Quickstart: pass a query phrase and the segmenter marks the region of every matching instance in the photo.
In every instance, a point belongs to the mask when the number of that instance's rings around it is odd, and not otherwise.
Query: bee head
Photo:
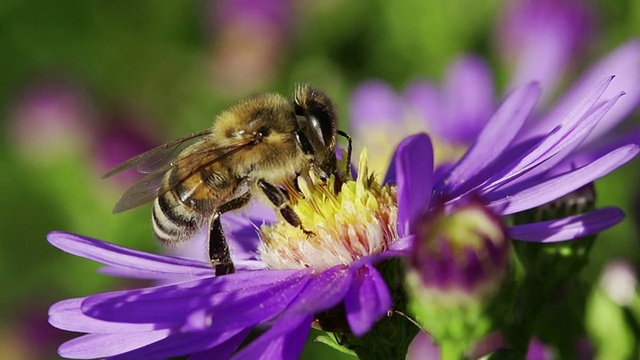
[[[304,153],[312,153],[325,171],[330,170],[325,167],[329,166],[335,166],[329,164],[335,164],[335,151],[337,140],[337,130],[338,114],[336,105],[326,92],[313,87],[307,84],[303,84],[298,86],[294,94],[293,106],[300,133],[298,141]]]

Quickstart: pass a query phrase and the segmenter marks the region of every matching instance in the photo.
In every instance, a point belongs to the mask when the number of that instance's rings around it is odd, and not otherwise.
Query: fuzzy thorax
[[[398,215],[396,187],[382,186],[368,170],[368,156],[365,148],[360,155],[357,179],[346,181],[337,193],[333,191],[336,179],[332,176],[328,179],[322,179],[312,171],[306,176],[300,176],[297,181],[304,197],[291,206],[300,218],[302,227],[295,227],[281,219],[276,224],[269,226],[263,225],[261,229],[262,242],[260,246],[261,259],[272,269],[293,269],[311,267],[318,272],[340,264],[348,265],[367,255],[377,254],[387,250],[390,244],[398,239],[396,224]]]

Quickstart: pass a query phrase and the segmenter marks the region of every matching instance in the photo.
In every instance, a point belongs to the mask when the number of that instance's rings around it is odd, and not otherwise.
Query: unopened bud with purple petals
[[[500,218],[484,206],[480,199],[474,199],[452,211],[445,211],[442,205],[430,211],[417,221],[414,230],[415,241],[407,275],[407,282],[410,310],[420,325],[433,336],[440,345],[443,352],[443,358],[447,358],[446,354],[457,356],[466,353],[475,341],[490,332],[492,324],[491,319],[486,313],[489,302],[498,294],[508,271],[510,244]]]

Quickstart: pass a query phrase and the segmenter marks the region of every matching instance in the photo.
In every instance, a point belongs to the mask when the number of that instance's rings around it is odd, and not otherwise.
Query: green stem
[[[455,342],[448,341],[440,343],[441,359],[444,360],[459,360],[464,359],[464,349],[460,347],[460,344]]]

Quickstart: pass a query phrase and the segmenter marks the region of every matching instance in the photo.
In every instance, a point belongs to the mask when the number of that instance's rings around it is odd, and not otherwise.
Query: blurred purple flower
[[[492,210],[501,215],[508,215],[534,208],[559,198],[607,174],[632,159],[639,151],[638,145],[630,142],[620,144],[602,153],[591,153],[591,161],[576,162],[576,157],[588,136],[605,120],[605,116],[623,94],[619,93],[609,98],[603,98],[612,80],[611,76],[593,87],[587,96],[564,116],[554,118],[552,127],[544,134],[523,132],[523,126],[531,116],[540,93],[539,86],[535,83],[516,89],[495,112],[468,151],[458,163],[441,171],[435,179],[418,170],[421,166],[433,167],[432,159],[425,160],[425,151],[403,151],[393,160],[411,168],[402,176],[412,180],[398,196],[400,209],[410,209],[411,213],[401,219],[408,223],[399,223],[399,229],[412,228],[414,221],[431,207],[442,202],[451,209],[468,200],[470,196],[480,196]],[[605,208],[557,220],[513,226],[508,229],[509,236],[517,240],[551,242],[567,240],[599,232],[621,221],[625,215],[617,208]],[[426,135],[417,135],[407,139],[400,145],[400,149],[422,148],[432,146]],[[386,178],[399,184],[407,181],[391,171]],[[433,183],[433,195],[417,196],[426,187],[430,188]]]
[[[212,8],[210,12],[211,18],[209,21],[213,32],[228,26],[233,26],[237,22],[242,22],[249,26],[255,26],[259,28],[263,26],[271,28],[279,32],[284,36],[288,35],[289,30],[292,25],[292,5],[289,0],[269,0],[265,1],[255,0],[223,0],[209,3]]]
[[[534,80],[540,82],[545,89],[545,98],[551,96],[567,68],[595,34],[595,17],[591,8],[585,1],[575,0],[516,0],[509,4],[499,24],[497,31],[497,39],[503,60],[514,67],[514,73],[511,78],[509,90]]]
[[[293,24],[293,4],[287,0],[268,0],[264,1],[250,0],[210,1],[209,18],[207,22],[213,38],[213,55],[211,61],[211,69],[214,85],[224,95],[233,97],[251,92],[265,84],[276,72],[284,58]]]
[[[39,300],[35,302],[23,302],[14,306],[14,312],[10,315],[11,319],[5,318],[3,322],[0,326],[0,357],[7,359],[27,360],[32,359],[49,359],[55,357],[57,347],[61,342],[69,340],[72,336],[68,333],[58,329],[53,328],[47,323],[46,316],[47,306],[45,302]]]
[[[601,136],[615,128],[637,108],[640,101],[640,41],[631,40],[616,49],[589,69],[560,96],[556,96],[556,89],[571,62],[580,54],[594,34],[594,12],[585,2],[570,0],[519,0],[510,4],[497,30],[497,41],[503,57],[515,69],[507,89],[511,90],[533,81],[538,82],[544,90],[536,108],[519,137],[547,134],[555,124],[556,119],[568,113],[588,92],[595,83],[608,76],[616,76],[603,96],[608,99],[623,90],[627,95],[604,118],[581,147],[589,151],[583,154],[587,159],[581,160],[577,152],[574,161],[586,162],[629,139],[640,139],[640,130],[626,135],[627,139],[617,139],[615,133],[607,137]],[[373,81],[365,83],[355,91],[350,111],[352,134],[357,143],[388,153],[401,137],[424,130],[432,136],[437,165],[457,160],[477,137],[497,107],[496,92],[491,69],[482,58],[465,56],[459,59],[449,70],[442,85],[421,81],[412,84],[399,96],[385,83]],[[548,99],[557,99],[551,107]],[[380,164],[377,169],[382,170],[385,164]]]
[[[96,122],[96,111],[86,91],[79,85],[66,81],[47,80],[31,84],[19,95],[14,105],[10,125],[11,139],[16,142],[17,148],[31,158],[45,160],[60,154],[85,149],[90,144]]]
[[[416,336],[410,344],[406,359],[409,360],[437,359],[441,359],[441,353],[439,348],[437,344],[431,336],[425,332],[420,331]]]
[[[379,156],[380,164],[374,163],[374,168],[382,172],[386,167],[391,156],[392,147],[405,137],[418,132],[426,131],[431,135],[435,150],[436,164],[457,160],[464,152],[467,146],[478,134],[495,108],[493,86],[490,70],[483,62],[476,58],[463,58],[454,63],[448,72],[442,89],[431,83],[417,82],[409,85],[403,95],[396,94],[390,86],[380,81],[368,81],[358,87],[354,93],[350,107],[350,120],[355,146],[371,148],[384,153],[388,152],[387,158]]]
[[[150,130],[151,126],[145,126],[148,122],[144,119],[140,117],[124,111],[114,112],[107,115],[104,120],[100,131],[96,135],[96,139],[93,145],[93,149],[100,174],[105,173],[121,163],[156,146],[157,144]],[[124,185],[130,184],[135,180],[139,179],[139,174],[133,172],[124,174],[116,179]]]
[[[543,342],[536,338],[535,338],[530,342],[526,357],[527,360],[552,360],[556,358],[556,356],[551,348],[544,344]]]

